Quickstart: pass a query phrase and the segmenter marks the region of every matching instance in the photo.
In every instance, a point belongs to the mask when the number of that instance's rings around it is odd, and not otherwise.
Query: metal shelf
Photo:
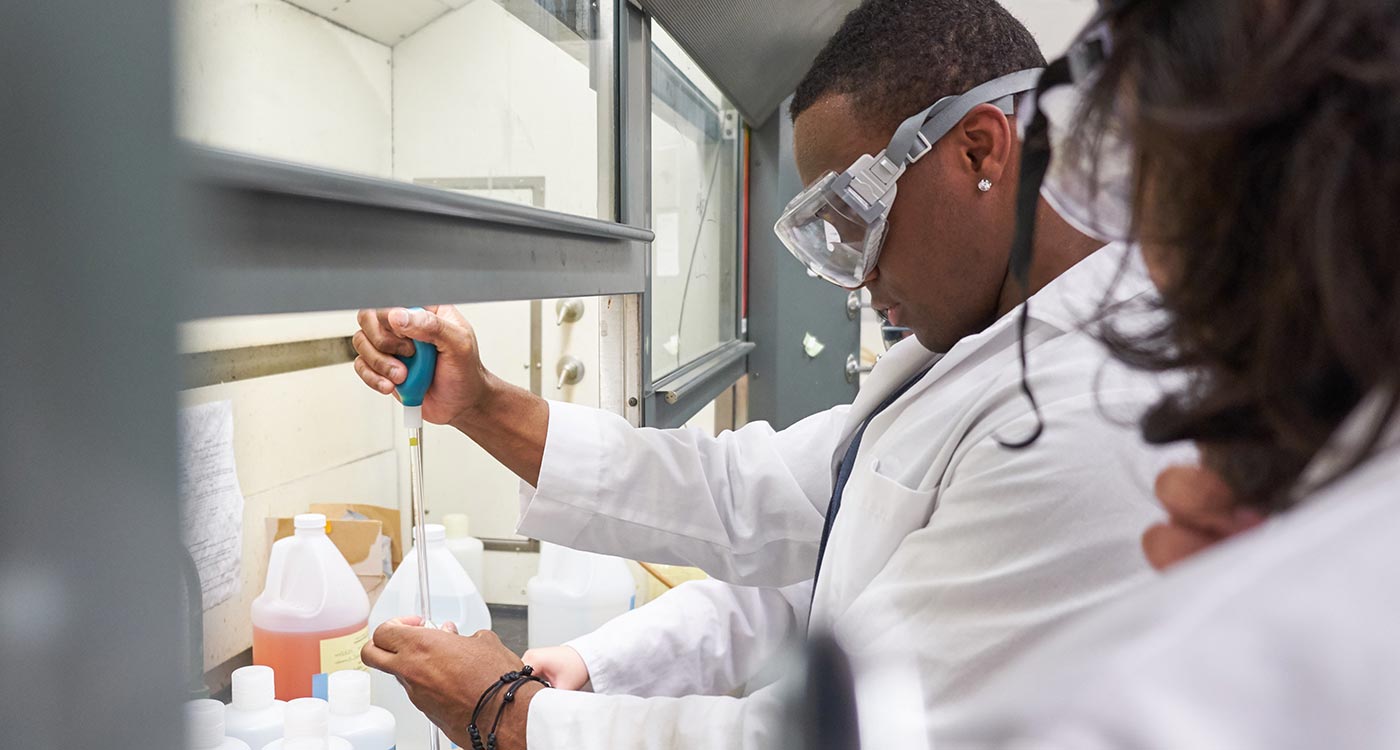
[[[185,151],[194,212],[194,290],[183,303],[184,318],[242,314],[297,312],[428,302],[466,302],[640,293],[646,289],[646,247],[655,235],[645,229],[420,186],[192,146]]]

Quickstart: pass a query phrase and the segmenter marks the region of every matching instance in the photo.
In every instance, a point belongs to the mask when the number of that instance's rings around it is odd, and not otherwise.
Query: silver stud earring
[[[992,182],[988,179],[983,179],[977,185],[978,189],[982,192],[989,192],[992,187]]]

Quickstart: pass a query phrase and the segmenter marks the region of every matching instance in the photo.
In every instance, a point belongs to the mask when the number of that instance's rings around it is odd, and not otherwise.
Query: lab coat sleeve
[[[781,682],[743,698],[716,696],[692,696],[681,698],[610,695],[549,689],[538,692],[531,702],[527,722],[527,747],[531,750],[768,750],[782,746],[784,740],[782,686]]]
[[[761,421],[713,438],[696,429],[636,429],[622,418],[601,410],[551,401],[545,452],[537,488],[522,485],[519,533],[578,549],[648,561],[699,567],[717,579],[744,585],[783,586],[803,581],[813,574],[831,483],[831,461],[845,421],[846,406],[822,412],[779,432]]]
[[[642,696],[723,695],[747,685],[772,659],[804,634],[811,593],[810,581],[779,589],[740,587],[711,579],[684,583],[648,604],[612,620],[594,632],[567,643],[581,655],[589,671],[591,688],[595,693]]]

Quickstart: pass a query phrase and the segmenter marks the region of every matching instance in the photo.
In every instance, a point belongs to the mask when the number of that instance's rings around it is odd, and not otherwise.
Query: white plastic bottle
[[[437,625],[452,621],[465,636],[491,627],[491,618],[483,599],[464,569],[447,549],[445,528],[438,524],[425,524],[432,616]],[[393,676],[372,669],[371,682],[376,704],[389,710],[397,721],[397,750],[425,750],[428,746],[430,722],[409,700],[403,688]],[[419,614],[417,548],[411,548],[381,594],[370,615],[370,632],[388,619]],[[440,746],[447,749],[452,746],[445,736],[440,736]]]
[[[448,551],[454,556],[466,571],[479,592],[485,593],[484,564],[484,544],[481,540],[470,535],[469,518],[466,514],[448,514],[443,517],[443,524],[446,530],[446,543]]]
[[[528,618],[528,647],[533,648],[559,645],[596,629],[613,618],[635,607],[636,583],[624,560],[545,543],[541,546],[539,574],[528,581],[527,588]]]
[[[275,699],[274,672],[269,666],[254,666],[241,667],[232,673],[232,701],[224,713],[226,735],[243,741],[251,748],[258,750],[281,736],[283,731],[285,702]]]
[[[252,602],[253,663],[274,667],[277,698],[284,700],[314,696],[325,698],[324,681],[327,674],[344,669],[364,669],[359,653],[368,639],[369,599],[352,568],[326,534],[326,517],[321,514],[302,514],[295,517],[295,535],[277,541],[272,548],[264,591]]]
[[[328,679],[329,734],[348,740],[355,750],[395,750],[396,723],[392,714],[384,708],[371,705],[371,681],[369,672],[354,670],[344,670],[330,675]]]
[[[284,731],[281,739],[274,740],[265,746],[263,750],[336,750],[354,750],[348,740],[330,735],[328,727],[329,712],[327,702],[318,698],[300,698],[288,702],[286,706]]]
[[[185,706],[187,749],[192,750],[250,750],[248,744],[242,740],[225,735],[225,706],[218,701],[209,699],[187,701]]]

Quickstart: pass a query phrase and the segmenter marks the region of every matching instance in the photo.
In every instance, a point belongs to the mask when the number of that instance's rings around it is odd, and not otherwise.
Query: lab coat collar
[[[1089,325],[1103,303],[1123,302],[1149,292],[1151,286],[1136,246],[1112,243],[1091,254],[1053,280],[1030,298],[1029,318],[1065,332]],[[896,344],[880,359],[854,401],[846,428],[845,441],[888,395],[922,371],[933,368],[925,378],[926,383],[934,382],[954,365],[992,346],[1005,346],[1005,331],[1015,327],[1021,309],[1019,305],[982,331],[961,340],[944,356],[924,348],[913,335]],[[926,385],[922,384],[911,389],[906,398],[915,397]]]

